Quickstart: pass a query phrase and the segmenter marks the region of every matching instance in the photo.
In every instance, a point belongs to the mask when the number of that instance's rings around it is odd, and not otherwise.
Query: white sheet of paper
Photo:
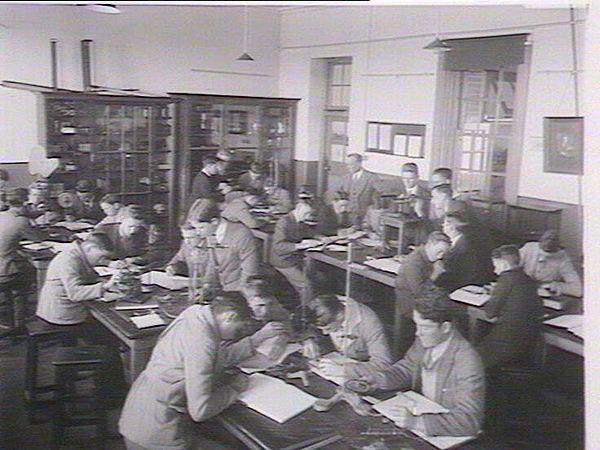
[[[344,252],[348,251],[348,247],[343,245],[335,244],[331,244],[327,246],[326,245],[326,250],[337,252]]]
[[[293,386],[281,380],[260,373],[256,373],[249,376],[249,387],[240,395],[239,400],[252,409],[279,423],[283,423],[301,413],[312,406],[315,402],[316,398]]]
[[[418,436],[431,444],[441,450],[446,450],[450,449],[457,448],[461,445],[472,440],[476,438],[475,436],[428,436],[421,432],[413,430],[414,433]]]
[[[491,295],[483,294],[477,294],[461,288],[462,289],[458,289],[451,293],[449,297],[453,300],[467,304],[475,306],[481,306],[485,304],[489,299]]]
[[[397,155],[406,156],[407,152],[407,135],[399,134],[394,136],[393,151],[394,154]]]
[[[397,274],[401,264],[400,262],[393,258],[382,258],[378,259],[375,259],[362,262],[364,265],[380,270]]]
[[[141,280],[142,284],[152,284],[163,287],[170,290],[178,290],[183,289],[188,287],[189,283],[189,278],[184,276],[178,275],[171,276],[164,272],[160,271],[151,271],[142,275]]]
[[[391,140],[392,126],[390,125],[382,124],[379,126],[378,147],[381,150],[391,151],[391,144],[392,146]]]
[[[583,326],[583,315],[572,315],[566,314],[568,315],[562,315],[549,320],[544,321],[544,324],[550,325],[562,328],[566,328],[568,329],[575,328]]]
[[[153,309],[159,308],[159,304],[145,304],[143,305],[124,305],[116,306],[115,309],[117,311],[138,310]]]
[[[392,411],[392,407],[399,406],[403,406],[414,415],[418,416],[424,414],[438,414],[447,413],[449,410],[424,396],[413,391],[408,391],[406,392],[401,392],[389,399],[378,403],[373,406],[373,408],[392,421],[395,420]]]
[[[105,266],[97,266],[93,268],[100,277],[112,275],[118,272],[118,269]]]
[[[56,226],[65,228],[71,231],[79,231],[86,230],[94,227],[90,223],[70,222],[63,221],[64,222],[59,222],[54,225]]]
[[[129,319],[136,325],[136,327],[140,329],[145,328],[156,326],[164,325],[165,321],[156,313],[151,313],[153,314],[149,314],[141,316],[134,316]]]
[[[379,125],[375,123],[369,123],[368,127],[368,131],[367,135],[368,135],[367,147],[373,149],[377,149],[378,147],[378,133]]]
[[[73,245],[72,243],[54,242],[51,243],[53,253],[59,253],[64,250],[67,249]]]
[[[412,157],[421,157],[421,153],[423,137],[421,136],[415,136],[413,135],[409,137],[408,142],[408,149],[407,156]]]
[[[38,251],[47,250],[52,248],[52,244],[53,243],[44,241],[45,242],[33,243],[29,243],[21,246],[24,248],[28,250],[34,251]]]

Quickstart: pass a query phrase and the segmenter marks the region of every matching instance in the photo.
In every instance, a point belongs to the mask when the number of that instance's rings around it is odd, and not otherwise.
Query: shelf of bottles
[[[46,147],[48,157],[58,157],[61,162],[59,169],[52,175],[53,193],[74,189],[77,180],[86,179],[96,186],[98,194],[111,193],[119,195],[125,204],[134,203],[142,205],[149,213],[168,215],[171,208],[174,164],[173,115],[171,102],[127,97],[106,99],[99,95],[92,96],[86,98],[50,97],[45,98],[46,126]]]

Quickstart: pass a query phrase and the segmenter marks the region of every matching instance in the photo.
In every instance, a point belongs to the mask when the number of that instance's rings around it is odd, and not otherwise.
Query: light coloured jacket
[[[568,254],[562,249],[551,255],[543,254],[543,256],[538,242],[528,242],[520,250],[521,265],[528,276],[537,281],[543,283],[555,281],[560,282],[563,294],[575,296],[579,297],[583,295],[583,290],[581,278],[575,269]]]
[[[29,219],[13,209],[0,212],[0,281],[7,281],[19,273],[24,263],[23,257],[18,253],[19,247],[19,242],[24,239],[28,239],[35,240],[40,237],[36,230],[32,227]]]
[[[473,436],[479,434],[484,416],[485,384],[484,368],[479,354],[459,333],[455,332],[446,350],[436,363],[437,371],[435,398],[431,399],[448,409],[449,413],[435,414],[425,414],[420,416],[426,429],[426,434],[432,436]],[[388,390],[412,390],[420,393],[422,388],[422,369],[425,350],[418,338],[402,359],[394,364],[390,369],[376,374],[376,384],[378,388]]]
[[[228,222],[222,243],[223,248],[218,248],[214,249],[214,258],[211,259],[212,264],[215,265],[214,271],[218,273],[218,277],[223,290],[228,291],[239,291],[246,279],[250,276],[259,275],[259,256],[257,243],[256,239],[250,230],[245,225],[238,223]]]
[[[252,229],[258,228],[264,224],[264,222],[256,218],[250,211],[250,207],[243,197],[234,199],[227,203],[221,214],[221,217],[231,222],[239,222]]]
[[[352,362],[345,364],[346,376],[354,377],[363,376],[389,368],[392,363],[392,359],[387,339],[382,322],[371,308],[352,299],[344,299],[345,307],[345,318],[343,330],[343,344],[332,340],[338,352],[360,362]]]
[[[122,411],[119,426],[120,433],[129,440],[145,448],[156,450],[187,450],[193,448],[194,434],[193,421],[204,421],[220,413],[237,399],[239,393],[219,378],[231,357],[221,338],[216,321],[209,306],[193,305],[187,309],[165,329],[159,338],[146,368],[135,381],[131,388]]]
[[[36,314],[40,318],[52,323],[62,325],[78,324],[85,321],[88,315],[86,301],[97,299],[103,295],[102,283],[98,281],[98,276],[88,261],[79,244],[75,242],[54,257],[50,263],[46,274],[46,278],[39,297]]]

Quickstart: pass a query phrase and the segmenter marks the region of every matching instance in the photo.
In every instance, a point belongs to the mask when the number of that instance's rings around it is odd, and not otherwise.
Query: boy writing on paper
[[[237,355],[242,355],[227,344],[240,336],[251,319],[252,312],[246,303],[231,296],[221,296],[214,299],[210,305],[192,305],[176,318],[161,334],[146,368],[132,385],[121,414],[118,431],[124,436],[127,450],[153,449],[185,450],[199,448],[225,448],[211,436],[211,430],[207,425],[199,426],[192,422],[204,422],[220,413],[235,401],[248,385],[247,377],[238,375],[232,377],[224,372],[227,367],[240,361]],[[279,331],[275,326],[267,326],[243,340],[248,348],[255,348]]]
[[[404,356],[390,368],[364,378],[374,389],[393,390],[413,390],[446,408],[447,413],[415,415],[416,411],[412,411],[402,406],[393,407],[393,419],[397,425],[432,436],[473,436],[479,433],[483,421],[484,411],[485,382],[483,365],[477,352],[462,336],[455,328],[453,322],[455,309],[450,299],[441,290],[431,290],[416,300],[413,318],[416,325],[416,341]]]
[[[489,319],[496,319],[494,323],[477,347],[487,368],[491,368],[507,362],[521,364],[527,364],[533,361],[536,344],[539,338],[541,319],[543,312],[542,300],[537,296],[537,287],[535,281],[525,274],[520,264],[519,249],[513,245],[505,245],[493,250],[492,259],[495,272],[499,276],[490,294],[490,298],[483,307]]]

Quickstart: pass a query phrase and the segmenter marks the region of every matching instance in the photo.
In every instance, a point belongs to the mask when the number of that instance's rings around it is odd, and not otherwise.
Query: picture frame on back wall
[[[544,117],[544,172],[583,175],[583,117]]]

